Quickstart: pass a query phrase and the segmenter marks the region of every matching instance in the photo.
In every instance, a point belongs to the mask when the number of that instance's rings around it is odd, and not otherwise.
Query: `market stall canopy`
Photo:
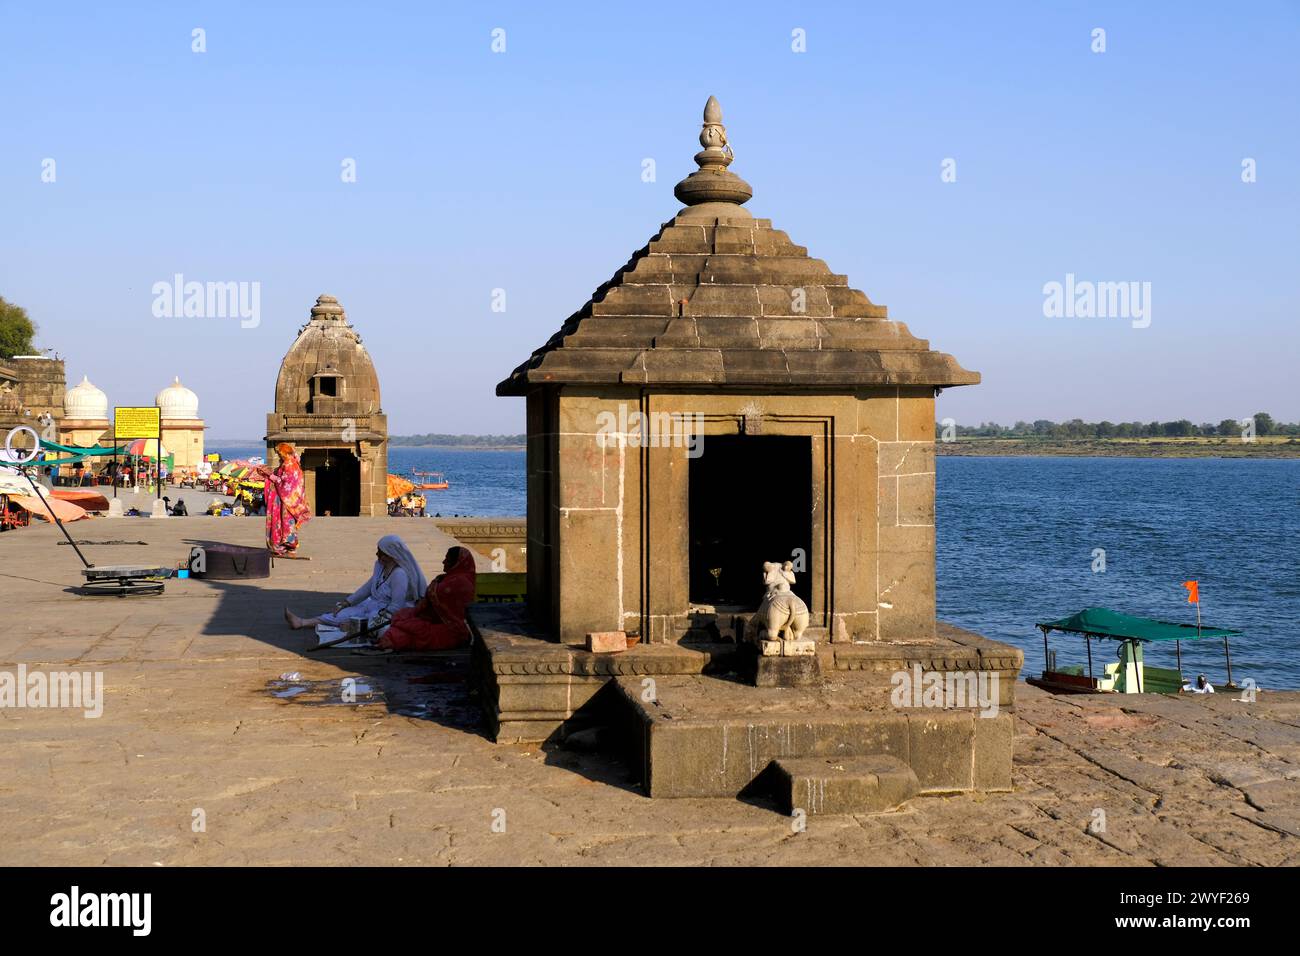
[[[246,459],[232,459],[221,464],[216,473],[225,477],[240,479],[256,472],[256,466]]]
[[[1120,640],[1165,641],[1220,639],[1241,634],[1239,630],[1160,621],[1152,619],[1123,614],[1106,608],[1088,608],[1071,616],[1050,622],[1041,622],[1035,625],[1046,632],[1052,630]]]
[[[47,453],[54,452],[73,457],[48,457],[42,461],[34,463],[37,467],[70,465],[86,461],[90,459],[124,455],[126,446],[117,447],[96,445],[83,447],[60,444],[41,438],[40,445]]]
[[[260,464],[248,459],[235,459],[223,463],[216,471],[217,475],[227,478],[249,488],[263,488],[265,484],[261,477],[262,473]]]
[[[43,449],[86,457],[106,457],[114,455],[124,455],[126,445],[116,447],[110,446],[79,446],[65,445],[41,438],[40,444]]]
[[[46,493],[55,498],[71,502],[88,511],[106,511],[110,508],[107,497],[101,493],[92,489],[70,488],[56,488]]]
[[[50,508],[61,521],[68,522],[88,517],[87,511],[76,504],[62,499],[46,497],[44,502],[39,498],[33,495],[10,495],[9,501],[30,512],[32,516],[51,522]],[[49,508],[45,507],[48,502]]]
[[[390,473],[387,476],[387,498],[392,499],[401,497],[409,493],[414,490],[415,486],[412,482],[397,475]]]

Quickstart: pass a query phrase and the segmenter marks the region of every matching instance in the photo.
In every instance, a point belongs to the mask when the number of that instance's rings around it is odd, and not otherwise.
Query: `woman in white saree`
[[[376,560],[371,577],[346,599],[338,603],[333,610],[311,618],[299,617],[286,608],[284,612],[287,623],[294,629],[313,627],[319,624],[340,628],[350,621],[367,622],[380,617],[388,619],[398,610],[413,605],[427,590],[427,580],[414,556],[402,540],[397,535],[387,535],[378,540]]]

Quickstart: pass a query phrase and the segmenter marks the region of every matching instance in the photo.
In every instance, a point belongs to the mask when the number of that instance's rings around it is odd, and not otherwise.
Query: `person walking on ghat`
[[[280,465],[273,470],[262,467],[259,471],[265,482],[267,547],[274,555],[282,557],[295,557],[299,542],[299,527],[311,519],[311,511],[305,492],[304,478],[300,462],[291,443],[280,443],[275,446],[280,459]]]

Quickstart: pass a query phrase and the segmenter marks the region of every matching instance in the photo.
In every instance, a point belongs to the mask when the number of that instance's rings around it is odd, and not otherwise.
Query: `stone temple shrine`
[[[308,498],[316,515],[351,516],[382,516],[387,514],[387,420],[381,406],[379,380],[371,358],[335,296],[320,295],[310,311],[310,317],[283,360],[276,383],[274,411],[267,415],[267,461],[277,464],[276,443],[291,442],[300,456]]]
[[[795,559],[816,636],[834,642],[915,638],[933,633],[935,608],[934,541],[934,399],[937,388],[977,383],[980,378],[922,340],[778,229],[744,209],[751,187],[727,168],[731,161],[716,100],[709,100],[696,170],[675,188],[683,208],[539,350],[498,387],[498,394],[526,396],[528,438],[529,596],[558,639],[580,639],[590,631],[627,630],[652,643],[674,642],[710,622],[725,631],[730,612],[756,606],[761,590],[755,557]],[[632,420],[640,434],[601,427]],[[680,436],[698,431],[694,450]],[[586,586],[594,580],[611,580],[609,589]]]
[[[651,795],[735,795],[769,770],[789,781],[827,781],[801,759],[890,757],[917,777],[915,791],[1009,787],[1012,691],[1022,652],[935,621],[935,396],[941,388],[975,384],[980,377],[937,350],[777,228],[746,210],[752,187],[729,169],[733,159],[717,100],[708,99],[695,170],[675,187],[683,208],[498,388],[498,395],[524,397],[527,409],[528,623],[503,624],[492,612],[475,611],[498,739],[539,740],[573,725],[588,702],[622,699]],[[743,671],[748,630],[765,594],[764,562],[786,563],[808,618],[800,642],[819,664],[820,682],[799,688],[751,686],[714,676]],[[967,707],[907,709],[886,703],[895,674],[957,673],[1000,683],[1000,708],[982,716]],[[594,654],[581,641],[599,632],[626,632],[634,644],[622,653]],[[643,700],[644,678],[654,679],[654,701]]]

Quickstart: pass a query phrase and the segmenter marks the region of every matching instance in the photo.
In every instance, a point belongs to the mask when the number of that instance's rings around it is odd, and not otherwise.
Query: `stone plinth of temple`
[[[475,517],[447,518],[434,518],[437,527],[491,562],[493,572],[524,573],[527,567],[526,520],[521,517]],[[438,509],[437,491],[427,492],[426,514],[434,514]]]
[[[890,755],[911,767],[920,782],[918,792],[1010,789],[1016,681],[1023,662],[1023,652],[952,625],[940,624],[932,641],[913,644],[822,644],[814,659],[822,679],[800,686],[751,686],[739,679],[746,668],[744,649],[731,642],[637,645],[621,653],[593,653],[576,643],[551,642],[518,605],[476,605],[471,612],[473,667],[477,675],[490,734],[496,742],[537,744],[562,740],[573,720],[595,719],[616,725],[647,795],[677,797],[735,797],[760,782],[775,758]],[[931,708],[920,693],[899,700],[897,674],[958,673],[972,677],[973,685],[995,688],[996,701],[990,708],[972,699],[963,706]]]

